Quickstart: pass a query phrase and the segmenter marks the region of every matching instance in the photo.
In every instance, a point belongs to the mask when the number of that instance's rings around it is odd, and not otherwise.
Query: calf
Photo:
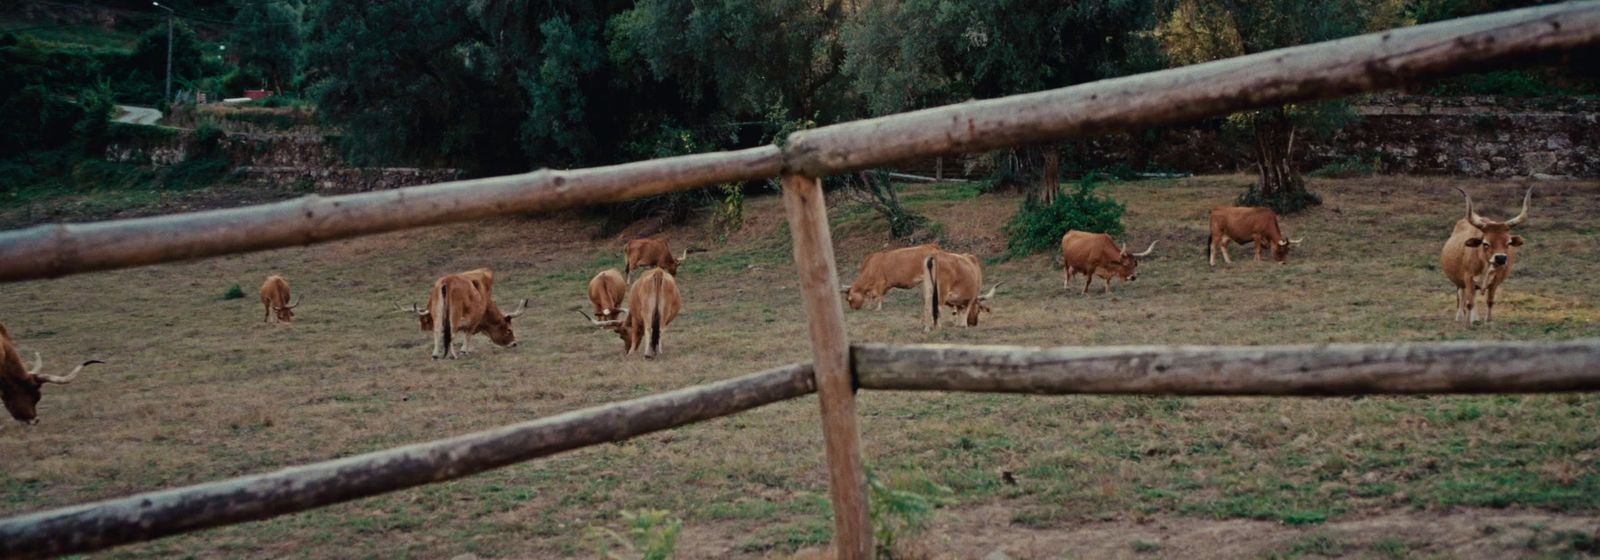
[[[588,284],[588,294],[592,304],[595,318],[602,321],[608,321],[617,318],[627,310],[622,308],[624,297],[628,287],[622,273],[614,269],[608,269],[595,275]]]
[[[991,311],[986,303],[997,292],[998,283],[985,294],[978,295],[984,279],[981,264],[975,255],[941,252],[925,257],[923,266],[925,271],[923,279],[925,331],[938,328],[942,306],[950,306],[956,315],[965,315],[964,326],[978,326],[980,312]]]
[[[1532,188],[1525,193],[1521,213],[1506,222],[1497,222],[1486,219],[1476,213],[1470,195],[1458,188],[1465,198],[1467,207],[1466,216],[1457,221],[1441,252],[1441,270],[1456,287],[1457,302],[1456,320],[1469,319],[1469,324],[1478,322],[1476,306],[1477,290],[1484,290],[1486,307],[1484,323],[1490,322],[1498,288],[1508,277],[1515,261],[1517,249],[1525,243],[1523,237],[1511,234],[1511,230],[1526,221]]]
[[[1264,248],[1271,246],[1275,261],[1284,264],[1291,246],[1301,243],[1302,239],[1287,239],[1281,232],[1277,214],[1269,208],[1251,207],[1218,207],[1210,212],[1210,237],[1208,242],[1210,254],[1210,265],[1214,266],[1216,254],[1220,248],[1225,261],[1231,265],[1231,257],[1226,250],[1229,242],[1243,244],[1254,242],[1256,251],[1255,259],[1260,262]]]
[[[522,300],[518,308],[510,313],[503,313],[492,300],[493,273],[487,269],[477,269],[464,273],[447,275],[437,280],[430,291],[428,307],[420,310],[414,303],[411,310],[418,315],[422,330],[433,332],[432,358],[437,359],[447,356],[453,360],[470,351],[469,344],[473,334],[485,334],[494,344],[504,347],[515,347],[517,343],[511,321],[526,312],[527,300]],[[453,333],[463,333],[459,350],[451,345]]]
[[[278,275],[271,275],[266,278],[259,291],[260,300],[264,307],[264,315],[263,322],[268,322],[270,317],[275,313],[277,321],[285,323],[292,323],[294,315],[292,310],[299,305],[299,302],[290,303],[290,290],[288,282],[282,277]]]
[[[662,337],[664,330],[681,310],[682,300],[675,278],[660,267],[645,272],[633,284],[627,297],[633,310],[622,310],[626,315],[625,319],[600,320],[589,318],[592,324],[605,328],[609,328],[618,334],[624,342],[624,355],[631,355],[637,348],[644,347],[644,358],[653,359],[661,352]]]
[[[1126,281],[1134,281],[1137,277],[1136,270],[1139,258],[1152,254],[1156,242],[1152,242],[1145,252],[1129,253],[1126,246],[1118,247],[1109,235],[1102,233],[1091,233],[1072,230],[1064,235],[1061,242],[1064,274],[1064,288],[1069,288],[1074,275],[1080,272],[1086,276],[1086,283],[1081,293],[1086,294],[1096,275],[1104,279],[1104,293],[1110,293],[1112,277],[1119,277]]]
[[[64,376],[42,374],[42,357],[35,351],[33,368],[27,368],[5,326],[0,323],[0,400],[14,419],[28,425],[38,424],[37,405],[42,398],[41,387],[47,383],[66,384],[72,382],[85,366],[104,363],[98,360],[85,361]]]
[[[860,272],[852,283],[841,288],[851,309],[858,310],[874,302],[877,310],[881,310],[885,294],[893,288],[907,289],[915,288],[922,282],[924,263],[927,257],[942,250],[936,243],[881,251],[868,255],[862,265]]]

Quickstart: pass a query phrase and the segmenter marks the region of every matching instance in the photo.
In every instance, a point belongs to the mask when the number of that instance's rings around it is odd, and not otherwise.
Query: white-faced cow
[[[1285,263],[1291,246],[1301,243],[1302,239],[1288,239],[1282,234],[1277,214],[1269,208],[1253,207],[1217,207],[1210,212],[1209,256],[1211,265],[1215,266],[1216,256],[1219,248],[1227,264],[1232,262],[1226,246],[1231,242],[1240,244],[1255,243],[1255,259],[1260,261],[1265,248],[1271,247],[1273,258],[1281,264]]]
[[[617,319],[620,315],[626,311],[623,307],[625,294],[628,288],[623,274],[615,269],[608,269],[595,275],[588,284],[588,294],[592,304],[595,318],[602,321]]]
[[[923,281],[924,303],[924,330],[938,329],[943,306],[952,307],[955,316],[964,316],[963,326],[978,326],[980,312],[990,312],[987,302],[999,287],[998,283],[985,294],[979,295],[984,280],[981,264],[975,255],[963,253],[951,253],[941,251],[925,258],[923,267],[925,271]]]
[[[681,310],[682,301],[675,278],[660,267],[645,272],[633,284],[627,296],[631,309],[621,310],[627,317],[602,321],[585,315],[594,325],[610,329],[619,334],[624,343],[624,355],[630,355],[637,349],[644,348],[644,358],[651,359],[660,354],[663,332]]]
[[[841,288],[851,309],[858,310],[875,303],[877,309],[881,310],[885,294],[893,288],[906,289],[916,288],[922,281],[924,274],[924,264],[927,257],[942,250],[936,243],[881,251],[869,254],[863,263],[860,272],[852,283]]]
[[[686,258],[689,252],[686,248],[681,255],[674,256],[665,240],[652,238],[629,240],[624,247],[625,266],[624,273],[625,279],[631,279],[634,270],[652,266],[663,269],[670,274],[675,276],[678,272],[678,267]]]
[[[260,300],[264,307],[264,315],[263,322],[268,322],[270,317],[275,314],[278,321],[284,323],[292,323],[294,315],[292,310],[299,305],[298,301],[290,302],[291,296],[289,284],[281,275],[269,275],[260,288]]]
[[[432,358],[439,359],[447,356],[453,360],[470,351],[469,345],[471,337],[476,334],[485,334],[494,344],[504,347],[515,347],[517,343],[511,321],[527,311],[527,299],[522,300],[518,308],[510,313],[503,313],[492,300],[493,273],[488,269],[477,269],[464,273],[447,275],[437,280],[430,291],[427,309],[419,309],[414,303],[411,310],[418,316],[422,330],[433,332]],[[454,333],[464,334],[459,349],[451,345]]]
[[[1472,324],[1478,321],[1476,305],[1477,290],[1482,289],[1485,293],[1485,323],[1491,320],[1497,290],[1509,275],[1515,260],[1517,248],[1524,244],[1523,237],[1511,234],[1512,229],[1524,223],[1527,217],[1532,187],[1524,195],[1521,212],[1515,217],[1504,222],[1489,221],[1476,213],[1470,195],[1458,188],[1466,199],[1466,217],[1458,220],[1441,253],[1441,269],[1457,289],[1456,320],[1468,319]]]
[[[42,396],[41,389],[45,383],[65,384],[72,382],[83,368],[89,365],[105,363],[99,360],[90,360],[82,363],[65,376],[58,376],[41,373],[43,366],[42,357],[35,351],[33,368],[27,368],[14,342],[4,325],[0,323],[0,397],[5,407],[15,420],[29,425],[38,424],[37,405]]]
[[[1119,247],[1108,234],[1071,230],[1064,235],[1061,242],[1064,274],[1063,287],[1069,289],[1073,277],[1079,272],[1087,277],[1082,293],[1086,294],[1096,275],[1104,279],[1104,293],[1111,292],[1111,281],[1114,277],[1129,281],[1137,280],[1138,259],[1150,255],[1157,243],[1153,241],[1145,251],[1131,254],[1125,245]]]

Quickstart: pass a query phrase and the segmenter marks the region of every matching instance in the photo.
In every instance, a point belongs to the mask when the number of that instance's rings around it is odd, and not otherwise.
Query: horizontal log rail
[[[0,234],[0,283],[317,243],[429,225],[611,202],[729,182],[774,177],[785,172],[817,177],[909,159],[1077,137],[1184,121],[1249,109],[1378,90],[1416,80],[1526,61],[1532,55],[1560,53],[1600,43],[1600,0],[1591,0],[1458,19],[1053,90],[946,106],[793,133],[783,145],[654,160],[591,169],[532,173],[325,198],[308,197],[287,202],[207,212],[76,225],[46,225]]]
[[[1378,394],[1454,394],[1600,391],[1600,338],[1556,343],[1512,342],[1458,342],[1241,347],[1159,346],[1038,348],[1034,347],[864,344],[854,346],[851,360],[862,389],[1048,394],[1205,395],[1255,395],[1300,396]]]
[[[208,528],[273,517],[430,483],[439,482],[595,444],[625,440],[643,434],[725,416],[815,392],[812,367],[808,364],[782,367],[742,377],[586,409],[466,435],[234,479],[29,514],[0,520],[0,558],[42,558],[90,551]]]

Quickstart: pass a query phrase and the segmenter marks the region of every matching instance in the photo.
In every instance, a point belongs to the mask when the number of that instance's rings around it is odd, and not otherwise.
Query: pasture
[[[780,200],[764,195],[748,199],[743,229],[719,244],[703,222],[664,230],[675,246],[704,246],[679,269],[685,308],[666,333],[663,359],[621,358],[618,337],[594,329],[572,309],[588,306],[583,286],[596,271],[621,266],[620,237],[595,238],[596,222],[575,215],[528,217],[416,230],[311,247],[9,285],[0,296],[0,315],[24,351],[41,350],[50,371],[91,356],[107,360],[69,386],[47,386],[39,426],[0,428],[0,513],[10,514],[245,474],[434,439],[810,359]],[[909,488],[931,481],[951,490],[931,529],[909,547],[932,556],[981,557],[998,548],[1017,558],[1072,556],[1260,556],[1491,557],[1593,553],[1600,507],[1600,396],[1578,395],[1332,399],[1049,397],[864,392],[860,396],[864,452],[876,477]],[[894,291],[882,312],[845,312],[853,341],[1048,345],[1259,344],[1476,339],[1554,340],[1600,336],[1600,182],[1538,182],[1515,271],[1502,290],[1493,326],[1470,328],[1452,321],[1454,293],[1438,269],[1439,247],[1465,209],[1453,186],[1468,188],[1493,220],[1514,215],[1522,190],[1516,183],[1387,177],[1311,181],[1325,205],[1283,220],[1287,234],[1306,239],[1285,265],[1250,261],[1250,249],[1234,246],[1234,265],[1205,265],[1206,212],[1233,199],[1250,178],[1229,176],[1113,184],[1105,191],[1127,205],[1127,237],[1135,246],[1160,241],[1134,283],[1116,283],[1114,297],[1065,289],[1053,254],[988,264],[986,278],[1006,282],[979,328],[922,333],[917,293]],[[815,396],[706,423],[341,506],[109,551],[107,557],[538,557],[591,555],[587,528],[618,525],[620,510],[665,509],[685,522],[681,558],[762,557],[826,545],[831,529]],[[431,362],[429,336],[391,304],[421,302],[434,277],[481,266],[492,267],[501,306],[529,297],[533,310],[516,321],[520,347],[500,350],[479,337],[464,360]],[[1004,251],[1001,227],[1019,202],[1013,195],[981,195],[968,184],[906,188],[901,199],[945,226],[949,247],[994,257]],[[868,210],[841,203],[830,209],[843,280],[849,282],[866,253],[888,247],[885,225]],[[254,289],[269,272],[283,274],[303,301],[293,328],[263,324]],[[244,299],[221,299],[234,283],[245,289]]]

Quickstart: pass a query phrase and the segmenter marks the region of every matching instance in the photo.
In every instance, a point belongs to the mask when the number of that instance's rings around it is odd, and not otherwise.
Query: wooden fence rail
[[[1531,392],[1600,391],[1600,338],[1558,343],[1502,342],[1461,342],[1240,347],[1171,346],[1034,348],[1001,346],[895,345],[854,345],[851,361],[861,389],[956,391],[1049,394],[1209,395],[1300,395],[1526,393]]]
[[[1054,90],[954,105],[793,133],[781,149],[775,146],[647,161],[583,170],[541,172],[335,197],[308,197],[288,202],[208,212],[77,225],[45,225],[0,234],[0,283],[309,244],[423,226],[624,200],[722,183],[773,177],[785,172],[815,177],[907,159],[1067,138],[1183,121],[1235,111],[1377,90],[1419,79],[1525,61],[1532,55],[1559,53],[1600,43],[1600,0],[1593,0],[1490,14],[1377,33]]]
[[[619,441],[643,434],[733,414],[775,402],[799,397],[816,391],[811,365],[793,365],[723,381],[581,410],[461,436],[229,480],[46,511],[0,520],[0,558],[43,558],[90,551],[208,528],[273,517],[407,488],[447,480],[595,444]]]

